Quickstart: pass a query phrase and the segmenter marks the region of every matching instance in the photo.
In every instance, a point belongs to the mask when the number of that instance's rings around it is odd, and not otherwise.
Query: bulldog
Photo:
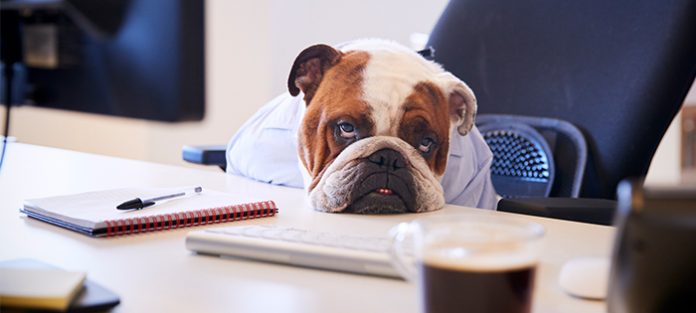
[[[326,212],[383,213],[425,212],[441,209],[445,202],[440,179],[443,175],[448,161],[451,134],[466,136],[472,129],[477,109],[476,99],[473,92],[466,84],[434,62],[427,60],[414,51],[395,43],[381,40],[362,40],[337,48],[321,44],[306,48],[295,58],[288,80],[288,90],[293,97],[301,94],[306,106],[298,134],[298,153],[305,186],[312,206],[317,210]]]

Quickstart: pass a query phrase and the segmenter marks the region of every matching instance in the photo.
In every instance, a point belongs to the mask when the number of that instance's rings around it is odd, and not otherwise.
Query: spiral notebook
[[[107,237],[203,225],[274,216],[279,211],[273,201],[242,202],[239,196],[210,190],[206,190],[193,196],[175,199],[140,210],[118,211],[116,206],[126,200],[141,197],[155,196],[173,192],[182,188],[125,188],[68,195],[24,200],[23,208],[19,211],[30,217],[84,234],[96,237]]]

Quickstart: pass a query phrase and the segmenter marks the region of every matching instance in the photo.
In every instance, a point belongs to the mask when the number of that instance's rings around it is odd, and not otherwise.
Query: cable
[[[12,94],[13,88],[12,88],[14,77],[14,68],[15,62],[11,59],[9,60],[2,60],[4,61],[2,74],[5,82],[4,86],[4,96],[3,103],[6,109],[5,112],[5,121],[4,125],[3,138],[2,151],[0,154],[0,171],[1,173],[7,148],[7,144],[9,136],[10,117],[10,113],[12,106],[12,102],[13,98]],[[6,58],[6,55],[2,56]]]
[[[22,60],[20,21],[19,12],[8,10],[1,10],[0,12],[2,19],[0,19],[1,30],[0,43],[0,60],[3,66],[2,74],[4,79],[4,96],[3,103],[6,109],[5,114],[5,122],[3,136],[2,152],[0,154],[0,170],[1,172],[7,148],[7,143],[9,135],[10,119],[10,113],[13,101],[13,95],[12,97],[13,88],[15,64],[20,64]]]
[[[10,117],[10,113],[12,105],[12,93],[13,67],[14,64],[6,64],[4,68],[5,88],[3,103],[4,103],[6,109],[5,112],[5,119],[3,135],[3,140],[2,151],[0,154],[0,172],[2,171],[2,167],[4,162],[5,155],[7,147],[7,143],[9,135]]]

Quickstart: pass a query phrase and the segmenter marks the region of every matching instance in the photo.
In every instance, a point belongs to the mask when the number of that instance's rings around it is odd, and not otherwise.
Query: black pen
[[[158,202],[171,199],[199,193],[202,192],[202,187],[198,186],[193,188],[180,191],[170,194],[149,198],[145,199],[137,198],[130,200],[124,202],[116,207],[119,210],[131,210],[133,209],[138,210],[154,205]]]

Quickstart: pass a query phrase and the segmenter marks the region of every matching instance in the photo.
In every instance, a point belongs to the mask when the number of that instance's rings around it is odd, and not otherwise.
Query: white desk
[[[24,217],[18,213],[22,199],[129,186],[174,186],[199,184],[207,188],[227,191],[239,195],[240,201],[252,199],[273,199],[281,210],[276,217],[247,221],[241,223],[269,223],[348,233],[381,234],[395,224],[426,215],[365,216],[320,213],[311,211],[306,204],[303,191],[261,184],[222,173],[170,166],[22,144],[13,143],[8,146],[5,165],[0,174],[0,260],[19,258],[35,258],[69,270],[87,271],[89,278],[120,294],[121,302],[116,311],[124,312],[418,312],[416,287],[403,281],[306,269],[241,260],[194,255],[184,248],[185,234],[193,228],[108,239],[92,238]],[[540,218],[528,217],[547,227],[546,249],[542,257],[534,303],[534,312],[606,312],[604,302],[579,300],[565,295],[557,285],[558,273],[563,262],[577,256],[609,256],[614,228]],[[473,209],[449,206],[435,214]]]

